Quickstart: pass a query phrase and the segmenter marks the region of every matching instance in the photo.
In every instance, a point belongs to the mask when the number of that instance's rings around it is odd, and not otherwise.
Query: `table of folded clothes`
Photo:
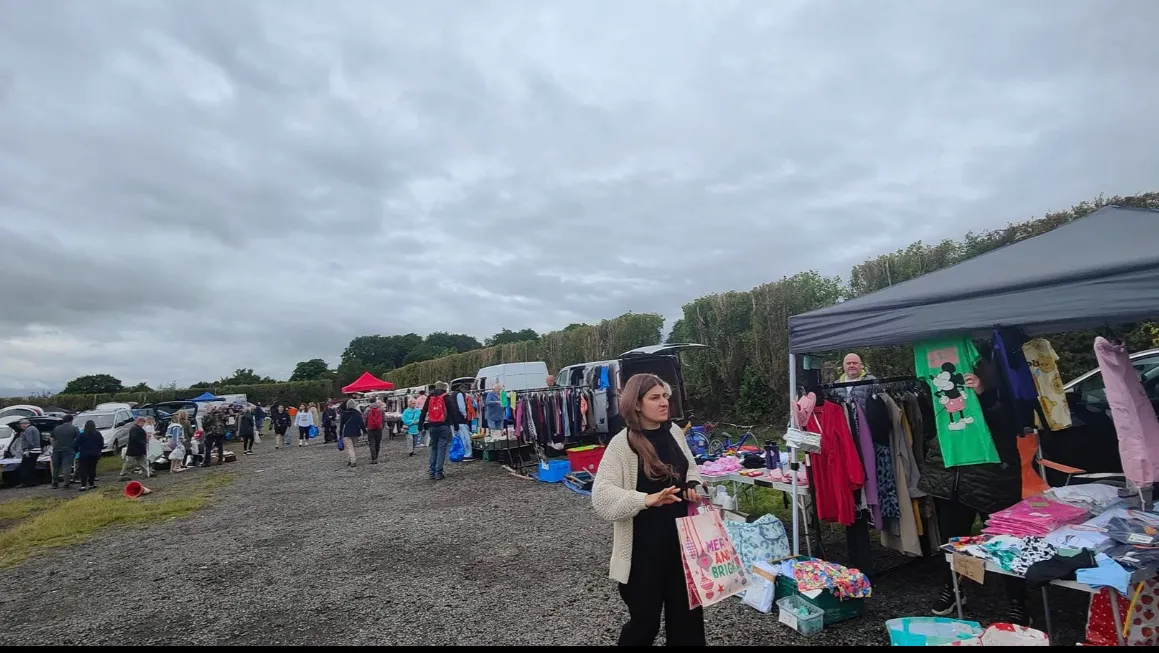
[[[1132,615],[1119,616],[1120,597],[1137,596],[1145,583],[1159,575],[1159,514],[1128,508],[1132,495],[1126,490],[1109,485],[1089,484],[1051,489],[991,515],[979,536],[954,538],[942,547],[949,561],[957,554],[983,559],[987,572],[1024,578],[1030,587],[1042,586],[1047,629],[1050,634],[1051,622],[1046,586],[1054,585],[1096,594],[1106,587],[1119,643],[1123,643],[1122,626]],[[960,596],[957,575],[953,575],[955,594]],[[957,617],[963,618],[960,599]]]

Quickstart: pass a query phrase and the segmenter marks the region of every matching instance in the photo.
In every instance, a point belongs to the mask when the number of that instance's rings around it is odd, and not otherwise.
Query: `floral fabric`
[[[860,571],[820,560],[810,559],[802,561],[796,561],[792,564],[793,576],[799,591],[805,592],[820,589],[827,589],[840,600],[869,598],[872,594],[871,583]]]

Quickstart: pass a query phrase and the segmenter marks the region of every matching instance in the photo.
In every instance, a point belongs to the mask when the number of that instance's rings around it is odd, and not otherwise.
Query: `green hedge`
[[[605,320],[596,325],[548,333],[535,340],[484,348],[404,366],[383,375],[384,379],[393,382],[399,389],[475,375],[480,368],[501,363],[543,361],[547,363],[549,372],[553,374],[566,365],[614,358],[625,351],[642,346],[660,344],[665,317],[657,314],[641,314],[629,313],[611,320]]]
[[[0,407],[23,404],[56,406],[75,411],[86,410],[100,403],[111,402],[137,402],[141,404],[191,399],[207,391],[217,394],[245,394],[250,402],[270,403],[277,401],[296,404],[309,401],[319,402],[335,396],[337,391],[329,380],[315,381],[189,389],[164,390],[147,393],[128,393],[81,395],[62,394],[40,397],[0,398]]]

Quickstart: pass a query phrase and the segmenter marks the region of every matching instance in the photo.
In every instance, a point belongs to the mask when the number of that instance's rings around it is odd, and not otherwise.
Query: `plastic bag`
[[[749,588],[745,591],[743,599],[744,603],[763,613],[767,614],[771,612],[775,591],[775,584],[759,575],[755,574],[750,577],[750,583]]]
[[[168,460],[173,461],[179,462],[183,460],[185,456],[185,450],[182,444],[178,444],[176,448],[171,451],[168,456]]]
[[[980,638],[981,646],[1049,646],[1049,637],[1041,631],[1035,629],[1007,623],[999,623],[989,626]]]
[[[319,432],[317,426],[310,426],[308,432],[308,438],[312,439],[317,437]]]
[[[345,447],[344,442],[345,438],[340,436],[337,440],[337,447],[338,451],[343,451]]]
[[[451,462],[461,462],[465,456],[465,451],[462,439],[458,437],[453,437],[450,444],[448,457]]]

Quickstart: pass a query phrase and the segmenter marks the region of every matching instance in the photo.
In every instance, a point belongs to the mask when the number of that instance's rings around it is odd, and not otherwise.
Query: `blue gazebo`
[[[224,401],[224,399],[220,397],[216,396],[211,393],[207,391],[201,395],[192,399],[191,401],[198,402],[203,402]]]

